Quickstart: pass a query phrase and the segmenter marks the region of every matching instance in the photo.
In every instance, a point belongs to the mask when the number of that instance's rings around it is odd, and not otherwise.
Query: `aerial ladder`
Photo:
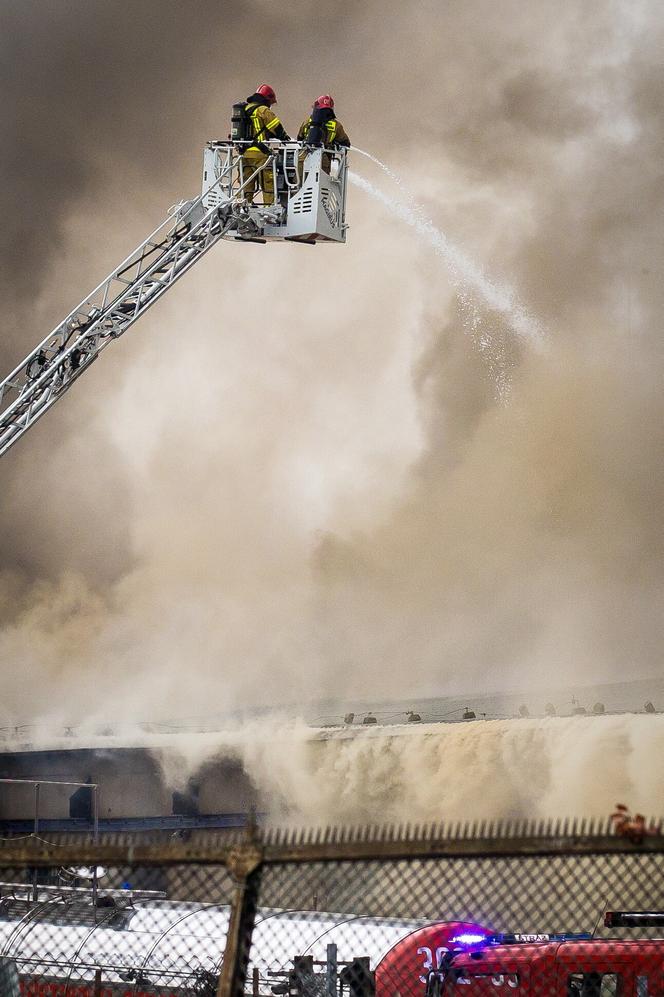
[[[4,454],[74,383],[90,367],[109,344],[124,334],[162,295],[221,239],[258,243],[286,241],[314,244],[321,242],[346,242],[346,149],[324,149],[293,142],[267,142],[268,158],[258,169],[248,170],[242,154],[249,141],[208,142],[204,151],[202,192],[198,197],[173,205],[164,221],[45,337],[0,384],[0,455]],[[252,197],[247,192],[264,183],[263,171],[271,171],[275,202],[270,204],[260,190]]]

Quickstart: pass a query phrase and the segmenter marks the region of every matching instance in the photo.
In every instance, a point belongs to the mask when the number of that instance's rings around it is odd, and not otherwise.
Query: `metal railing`
[[[275,240],[306,241],[318,240],[344,242],[346,229],[345,212],[347,188],[347,148],[312,147],[300,142],[283,143],[271,141],[264,143],[265,160],[254,169],[254,160],[247,160],[244,154],[249,142],[220,141],[207,144],[204,153],[203,186],[204,205],[208,209],[229,201],[236,205],[237,238],[258,241]],[[246,190],[250,191],[248,198],[240,196]]]
[[[92,805],[93,840],[97,840],[99,827],[99,784],[88,782],[74,782],[42,779],[37,780],[18,778],[0,778],[0,784],[12,786],[25,785],[32,785],[34,792],[33,834],[38,835],[40,828],[40,795],[42,786],[55,787],[65,787],[86,788],[91,791]]]

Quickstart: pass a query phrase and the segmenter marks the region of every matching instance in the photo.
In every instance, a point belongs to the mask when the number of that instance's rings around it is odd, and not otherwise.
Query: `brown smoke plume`
[[[662,13],[657,3],[506,3],[338,4],[324,13],[310,0],[284,7],[265,2],[180,4],[100,2],[16,5],[4,0],[2,41],[5,94],[2,162],[5,232],[1,283],[7,326],[0,355],[7,369],[155,225],[171,203],[196,191],[202,142],[226,133],[229,105],[265,78],[280,91],[279,110],[292,133],[317,92],[331,90],[351,138],[402,173],[436,223],[491,272],[512,283],[550,331],[547,355],[532,356],[499,316],[480,310],[480,326],[470,330],[439,260],[390,214],[351,191],[347,247],[217,247],[3,460],[0,529],[0,654],[6,677],[2,710],[7,718],[74,717],[82,710],[110,719],[220,712],[246,704],[299,703],[326,695],[398,697],[508,684],[652,674],[661,666],[663,543],[661,273]]]
[[[605,819],[614,807],[616,794],[649,812],[660,805],[664,784],[660,763],[664,726],[660,717],[625,715],[596,718],[572,717],[423,726],[418,730],[400,728],[332,734],[321,740],[297,728],[272,729],[266,738],[259,728],[245,732],[250,736],[227,737],[220,756],[238,756],[259,791],[261,802],[272,819],[289,820],[301,825],[384,822],[397,823],[590,816]]]

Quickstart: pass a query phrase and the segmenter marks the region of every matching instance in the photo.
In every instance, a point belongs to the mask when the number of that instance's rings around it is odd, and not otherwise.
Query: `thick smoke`
[[[423,695],[481,686],[651,674],[660,666],[662,639],[662,510],[661,191],[663,13],[657,3],[577,3],[337,4],[326,13],[310,0],[285,7],[270,3],[40,2],[20,7],[2,0],[4,246],[1,284],[7,325],[0,355],[7,369],[156,224],[171,203],[197,190],[202,142],[226,134],[229,105],[266,78],[280,91],[279,111],[293,133],[316,93],[331,90],[351,138],[404,174],[435,223],[490,272],[512,284],[549,331],[547,354],[537,356],[515,337],[502,316],[481,309],[475,328],[457,301],[445,270],[414,233],[356,191],[351,191],[347,247],[216,247],[1,463],[0,651],[6,675],[2,709],[8,720],[93,715],[134,719],[218,712],[248,704],[295,703],[324,696]]]
[[[633,807],[650,812],[662,798],[664,780],[659,762],[664,731],[661,718],[628,715],[597,718],[549,718],[545,720],[489,721],[480,724],[426,725],[417,730],[399,728],[393,736],[378,731],[359,731],[353,737],[334,735],[318,741],[298,728],[272,731],[268,741],[255,729],[249,737],[229,739],[223,752],[235,752],[251,776],[272,819],[312,824],[391,822],[397,823],[590,816],[605,819],[619,799],[628,799]]]
[[[338,728],[319,730],[283,715],[227,725],[223,732],[174,734],[138,732],[129,725],[113,734],[95,735],[89,727],[79,742],[96,749],[102,759],[115,747],[144,747],[160,766],[165,794],[198,785],[209,808],[220,807],[228,789],[220,787],[219,774],[238,762],[251,785],[256,808],[268,823],[306,825],[451,822],[484,819],[512,820],[569,817],[607,818],[619,801],[628,801],[633,809],[660,818],[664,781],[661,759],[664,743],[664,716],[617,715],[528,718],[349,729]],[[68,748],[73,740],[43,727],[34,748]]]

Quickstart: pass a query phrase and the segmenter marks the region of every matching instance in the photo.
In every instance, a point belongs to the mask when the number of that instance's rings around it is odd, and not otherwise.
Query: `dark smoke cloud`
[[[655,3],[518,3],[318,4],[87,2],[2,4],[4,249],[0,282],[7,322],[0,358],[9,367],[149,231],[171,203],[196,189],[204,139],[225,134],[229,104],[265,78],[280,89],[280,112],[293,132],[315,93],[331,90],[352,139],[403,173],[438,225],[501,279],[508,279],[550,330],[547,355],[535,358],[500,316],[484,311],[474,333],[439,261],[390,215],[352,191],[346,248],[218,247],[2,461],[0,657],[32,685],[8,689],[4,709],[16,717],[120,701],[134,716],[204,711],[253,699],[290,701],[343,690],[352,695],[395,694],[585,673],[597,678],[658,669],[662,639],[662,279],[662,12]]]
[[[183,90],[201,95],[203,76],[210,74],[215,57],[235,62],[232,45],[213,51],[206,30],[206,16],[187,18],[187,30],[183,30],[183,7],[151,2],[135,4],[86,2],[2,4],[0,75],[4,100],[0,160],[3,182],[3,240],[0,267],[4,322],[0,359],[5,373],[143,236],[121,201],[150,196],[149,186],[159,187],[184,161],[184,151],[191,141],[191,100],[181,100]],[[8,455],[3,470],[0,537],[4,566],[35,577],[52,576],[70,565],[84,569],[92,582],[117,574],[127,563],[126,521],[129,514],[122,466],[93,426],[82,439],[76,423],[90,416],[82,400],[61,406],[63,413],[35,431],[30,448]],[[104,188],[117,173],[130,177],[125,191],[110,205]],[[109,456],[98,461],[94,478],[75,469],[93,457],[98,446]],[[70,224],[80,210],[83,214],[73,256]],[[117,232],[114,258],[104,253],[108,228]],[[225,13],[229,26],[238,22],[238,13],[229,8]]]

